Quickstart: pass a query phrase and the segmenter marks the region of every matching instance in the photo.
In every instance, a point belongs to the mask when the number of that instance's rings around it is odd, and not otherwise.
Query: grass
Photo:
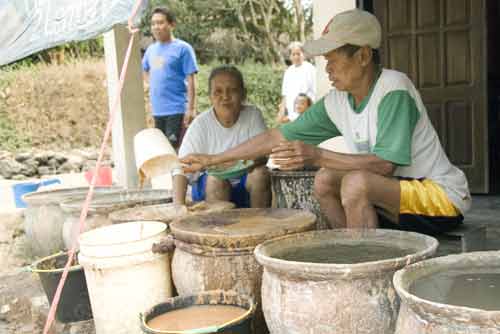
[[[0,68],[0,150],[21,151],[28,148],[53,149],[59,150],[84,147],[96,147],[100,142],[107,118],[108,107],[104,61],[98,57],[89,59],[69,59],[62,65],[39,63],[35,65],[25,64]],[[253,63],[237,64],[243,74],[247,90],[247,102],[256,105],[262,112],[268,126],[273,128],[280,98],[283,69],[267,65]],[[208,77],[212,69],[221,64],[214,63],[201,65],[197,78],[197,99],[198,113],[207,110],[210,106],[208,95]],[[150,119],[149,99],[146,97],[146,118]]]
[[[5,68],[0,70],[0,150],[16,151],[30,146],[30,140],[17,131],[12,121],[8,118],[7,111],[7,99],[9,95],[9,84],[14,80],[16,71],[15,69]]]

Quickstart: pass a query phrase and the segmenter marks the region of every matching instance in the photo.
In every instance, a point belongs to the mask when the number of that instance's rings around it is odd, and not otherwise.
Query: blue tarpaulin
[[[72,41],[76,41],[89,39],[109,30],[117,23],[126,23],[132,11],[137,0],[0,0],[0,66],[16,61],[36,52]],[[134,22],[138,23],[148,1],[144,0]]]

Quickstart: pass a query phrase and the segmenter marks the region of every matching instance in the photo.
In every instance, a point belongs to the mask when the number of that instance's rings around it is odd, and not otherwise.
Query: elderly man
[[[471,201],[466,178],[462,171],[450,163],[443,150],[418,91],[406,75],[397,71],[379,68],[376,50],[381,44],[381,28],[377,19],[370,13],[357,9],[341,13],[331,19],[319,39],[305,44],[306,53],[324,56],[327,64],[325,69],[334,88],[294,122],[285,124],[221,154],[213,155],[192,155],[184,159],[188,170],[194,170],[233,159],[250,159],[271,153],[284,170],[298,169],[308,165],[320,167],[315,179],[315,194],[332,227],[371,228],[380,226],[420,231],[426,233],[437,233],[452,229],[462,222],[464,213],[469,209]],[[315,146],[326,139],[340,135],[344,137],[351,154],[344,154],[323,150]]]

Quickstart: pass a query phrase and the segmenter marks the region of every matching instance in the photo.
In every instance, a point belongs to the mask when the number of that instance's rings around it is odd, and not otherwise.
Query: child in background
[[[304,93],[301,93],[297,95],[297,96],[294,103],[295,112],[299,114],[300,115],[304,113],[312,104],[312,101],[310,97]]]
[[[300,117],[300,115],[304,113],[312,104],[312,101],[310,97],[304,93],[299,93],[295,99],[294,104],[294,110],[296,114]],[[285,109],[285,115],[277,119],[280,124],[291,122],[287,115]]]
[[[311,99],[307,94],[303,93],[299,93],[295,99],[294,101],[294,105],[295,111],[299,116],[300,117],[312,104],[312,100]],[[279,165],[278,165],[274,162],[272,158],[269,158],[267,163],[266,165],[270,170],[279,169]],[[290,121],[287,117],[286,114],[280,121],[281,124],[286,123]],[[274,196],[273,199],[274,201]]]
[[[300,115],[295,112],[294,104],[295,99],[299,93],[305,93],[314,101],[316,93],[316,72],[315,68],[312,64],[305,60],[305,56],[302,43],[295,41],[290,43],[288,47],[289,57],[291,64],[286,70],[283,77],[281,93],[281,101],[278,108],[278,113],[276,119],[278,123],[285,123],[289,121],[293,121]]]

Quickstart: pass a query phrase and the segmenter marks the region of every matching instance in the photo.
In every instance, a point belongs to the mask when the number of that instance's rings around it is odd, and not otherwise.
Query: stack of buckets
[[[97,334],[137,334],[142,333],[139,314],[172,297],[172,282],[170,270],[170,261],[168,253],[160,254],[152,252],[153,244],[159,242],[167,236],[168,227],[165,223],[153,221],[137,221],[101,227],[81,234],[79,238],[80,252],[78,258],[84,269]],[[166,174],[164,167],[166,162],[176,163],[177,159],[175,151],[159,129],[145,129],[136,134],[134,141],[137,168],[142,182],[146,178],[151,178]]]
[[[167,225],[160,222],[140,221],[102,227],[81,234],[79,241],[80,245],[79,262],[84,268],[94,319],[96,333],[101,334],[141,333],[140,326],[139,314],[172,296],[172,290],[168,254],[157,254],[152,252],[153,243],[157,243],[167,235]]]

